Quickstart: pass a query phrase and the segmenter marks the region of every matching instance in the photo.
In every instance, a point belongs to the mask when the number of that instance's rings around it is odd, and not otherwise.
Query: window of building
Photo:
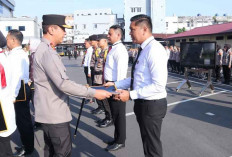
[[[195,39],[194,38],[190,38],[189,40],[190,42],[194,42]]]
[[[168,22],[166,22],[166,27],[168,27]]]
[[[97,13],[94,14],[97,15]]]
[[[86,29],[86,24],[83,24],[83,29]]]
[[[87,15],[92,15],[90,13]]]
[[[186,39],[182,39],[182,42],[186,42]]]
[[[228,35],[227,38],[228,40],[232,40],[232,35]]]
[[[77,23],[75,26],[75,29],[77,29]]]
[[[19,31],[25,31],[25,26],[19,26]]]
[[[102,13],[99,14],[102,15]]]
[[[6,31],[10,31],[12,28],[12,26],[6,26]]]
[[[224,40],[224,36],[218,36],[217,35],[216,40]]]
[[[79,16],[79,14],[76,15]]]
[[[135,8],[131,8],[131,12],[135,12]]]
[[[176,42],[180,42],[179,38],[178,40],[177,38]]]
[[[131,12],[141,12],[141,7],[131,7]]]
[[[190,27],[190,22],[187,22],[187,27]]]
[[[97,29],[97,24],[94,24],[94,28]]]

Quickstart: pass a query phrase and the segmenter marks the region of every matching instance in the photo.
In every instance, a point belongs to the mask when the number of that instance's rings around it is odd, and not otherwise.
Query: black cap
[[[92,35],[89,37],[90,41],[97,41],[97,39],[98,35]]]
[[[43,19],[42,25],[57,25],[64,28],[68,28],[70,29],[73,27],[71,26],[66,24],[66,16],[62,15],[59,15],[51,14],[49,15],[43,15],[42,19]]]
[[[97,39],[98,41],[102,39],[108,39],[106,34],[99,34],[98,36],[97,34]]]

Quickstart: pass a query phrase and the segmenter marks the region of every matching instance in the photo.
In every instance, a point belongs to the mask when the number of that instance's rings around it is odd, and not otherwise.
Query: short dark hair
[[[142,14],[138,14],[140,15],[133,16],[130,20],[132,22],[136,21],[135,22],[135,24],[136,26],[140,24],[144,24],[148,27],[151,32],[152,32],[152,21],[150,17],[146,15]]]
[[[48,29],[50,25],[42,25],[43,34],[47,34],[48,33]]]
[[[121,36],[121,40],[123,40],[124,36],[124,31],[120,25],[113,25],[109,28],[112,29],[113,29],[119,32]]]
[[[48,28],[51,27],[51,26],[56,28],[60,26],[56,25],[42,25],[43,34],[47,34],[48,32]],[[60,28],[64,29],[61,27],[60,27]]]
[[[13,29],[8,32],[9,35],[15,37],[13,38],[17,38],[15,39],[20,43],[18,44],[22,45],[23,37],[22,31],[21,33],[20,31],[16,29]]]

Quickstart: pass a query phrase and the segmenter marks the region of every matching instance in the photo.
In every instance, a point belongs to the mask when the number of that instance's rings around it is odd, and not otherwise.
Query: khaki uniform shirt
[[[61,58],[55,50],[51,47],[50,43],[47,39],[43,38],[34,55],[33,67],[34,67],[33,72],[35,87],[34,101],[35,111],[35,121],[38,122],[50,124],[56,124],[61,123],[68,122],[72,119],[69,107],[67,103],[68,99],[68,95],[82,96],[87,97],[93,97],[95,93],[95,90],[78,84],[70,80],[66,74],[66,69],[62,63]]]
[[[94,69],[95,74],[94,72],[94,80],[93,82],[100,85],[103,84],[103,68],[105,63],[105,59],[104,56],[105,58],[105,53],[109,52],[108,51],[108,49],[105,49],[100,52],[98,57],[97,57]]]

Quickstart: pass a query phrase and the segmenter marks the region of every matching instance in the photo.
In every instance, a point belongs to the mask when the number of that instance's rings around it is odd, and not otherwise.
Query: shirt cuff
[[[138,95],[136,91],[134,90],[132,91],[130,91],[130,98],[133,100],[138,99]]]
[[[93,98],[95,96],[96,90],[91,88],[88,88],[88,91],[87,98]]]

